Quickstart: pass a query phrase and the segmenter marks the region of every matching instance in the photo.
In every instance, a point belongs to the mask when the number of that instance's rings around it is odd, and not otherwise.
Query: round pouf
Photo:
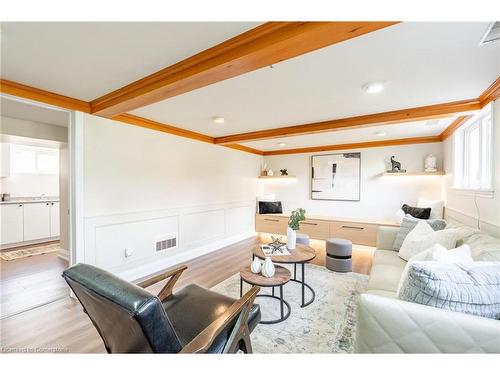
[[[338,272],[352,272],[352,242],[349,240],[338,238],[332,238],[327,240],[326,241],[326,258],[325,263],[327,269]]]
[[[296,235],[296,243],[298,244],[302,244],[304,245],[309,246],[310,242],[308,234],[298,233]]]

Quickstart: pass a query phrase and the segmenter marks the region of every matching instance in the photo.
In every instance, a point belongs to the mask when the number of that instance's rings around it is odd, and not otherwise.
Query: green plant
[[[297,210],[292,211],[288,224],[289,227],[294,230],[298,230],[299,228],[300,221],[302,221],[306,219],[305,215],[306,211],[301,208],[295,209]]]

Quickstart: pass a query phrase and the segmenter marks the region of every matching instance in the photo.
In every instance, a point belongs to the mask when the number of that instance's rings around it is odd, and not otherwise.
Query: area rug
[[[357,296],[365,290],[368,280],[368,276],[355,273],[338,273],[330,271],[323,267],[306,264],[306,281],[315,291],[316,295],[315,302],[304,308],[300,308],[301,298],[301,288],[299,283],[289,282],[284,287],[284,297],[289,303],[291,307],[291,313],[289,318],[283,322],[270,325],[259,324],[251,334],[252,345],[254,353],[353,353],[356,323],[356,304]],[[279,301],[269,298],[256,298],[262,310],[262,320],[279,319]],[[211,289],[239,299],[239,274],[235,274]],[[261,288],[261,293],[271,294],[271,288]],[[244,292],[250,289],[249,285],[244,283]],[[311,296],[306,288],[306,300]]]
[[[60,249],[59,243],[53,243],[45,245],[37,245],[32,247],[2,252],[0,254],[0,258],[7,261],[38,255],[50,253],[59,251]]]

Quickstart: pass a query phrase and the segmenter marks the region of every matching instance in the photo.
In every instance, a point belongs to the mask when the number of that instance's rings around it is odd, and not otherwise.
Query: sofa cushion
[[[458,264],[439,262],[420,261],[412,263],[409,267],[408,274],[398,294],[398,298],[407,301],[444,309],[496,319],[500,319],[500,262],[475,262],[464,264]]]
[[[428,200],[423,198],[419,198],[417,203],[417,207],[430,207],[431,209],[430,215],[429,219],[443,219],[444,203],[443,201],[439,200]]]
[[[391,292],[396,293],[401,275],[405,267],[383,264],[378,265],[373,265],[369,281],[367,286],[367,290],[377,289]]]
[[[413,230],[420,220],[409,215],[406,215],[403,219],[401,223],[400,227],[393,244],[393,248],[395,251],[399,251],[405,239],[409,233]],[[434,219],[424,221],[430,225],[432,229],[436,231],[440,230],[445,229],[446,223],[444,220]]]
[[[423,219],[429,219],[431,211],[430,207],[425,208],[419,207],[413,207],[406,204],[403,204],[401,208],[404,212],[406,214],[408,214],[416,218]]]
[[[500,239],[491,236],[479,231],[479,230],[466,226],[462,225],[449,224],[446,228],[455,229],[458,235],[457,240],[457,246],[464,244],[466,244],[470,246],[473,259],[477,261],[500,261]]]
[[[440,244],[448,249],[455,247],[457,235],[456,231],[452,229],[446,230],[434,231],[426,221],[419,221],[413,230],[406,237],[398,253],[401,258],[408,261],[413,256],[421,252],[426,250],[438,242]]]

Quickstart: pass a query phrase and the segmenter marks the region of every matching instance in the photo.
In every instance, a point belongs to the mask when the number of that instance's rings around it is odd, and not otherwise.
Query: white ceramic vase
[[[251,272],[255,274],[257,274],[261,272],[261,264],[260,260],[256,257],[255,257],[251,264]]]
[[[270,277],[274,276],[275,272],[275,267],[273,263],[272,262],[270,257],[266,257],[261,269],[261,274],[266,277]]]
[[[287,248],[292,250],[295,249],[296,245],[296,231],[288,227],[287,230]]]

